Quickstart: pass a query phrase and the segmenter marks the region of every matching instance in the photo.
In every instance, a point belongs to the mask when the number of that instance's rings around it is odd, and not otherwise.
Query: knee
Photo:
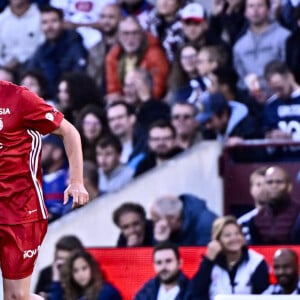
[[[15,290],[13,291],[9,294],[7,299],[16,300],[28,300],[30,299],[29,296],[28,292],[24,290],[20,289],[21,290]]]

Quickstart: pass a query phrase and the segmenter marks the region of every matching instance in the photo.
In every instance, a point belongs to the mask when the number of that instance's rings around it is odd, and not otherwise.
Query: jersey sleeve
[[[26,128],[35,130],[44,135],[50,133],[59,127],[60,124],[64,117],[64,115],[52,106],[46,103],[43,99],[39,97],[35,94],[24,88],[20,89],[20,99],[19,97],[20,105],[21,110],[22,108],[23,121]]]

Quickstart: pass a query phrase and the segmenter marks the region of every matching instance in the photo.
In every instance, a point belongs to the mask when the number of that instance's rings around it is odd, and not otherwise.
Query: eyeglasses
[[[118,120],[120,120],[125,118],[129,115],[124,114],[123,115],[119,115],[114,117],[108,117],[108,121],[111,122]]]
[[[150,136],[149,139],[154,142],[165,142],[173,140],[174,138],[173,136],[157,137]]]
[[[102,124],[98,121],[83,121],[83,125],[85,126],[89,126],[96,127],[100,126]]]
[[[120,35],[125,36],[123,37],[133,36],[135,37],[140,35],[141,33],[141,31],[139,30],[133,30],[131,31],[120,31]]]
[[[279,185],[280,184],[285,184],[286,182],[286,180],[282,180],[278,179],[279,180],[266,180],[266,184],[270,185],[275,184]]]
[[[193,116],[188,114],[174,114],[172,117],[173,120],[177,120],[182,119],[185,121],[193,118]]]

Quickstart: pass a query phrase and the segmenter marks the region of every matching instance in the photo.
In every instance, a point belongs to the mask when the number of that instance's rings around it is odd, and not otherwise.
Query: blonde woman
[[[212,241],[208,244],[206,253],[195,276],[192,280],[192,299],[203,300],[213,300],[217,294],[260,294],[269,286],[269,278],[268,267],[262,255],[250,249],[245,246],[245,239],[237,220],[232,216],[224,216],[215,220],[212,230]]]

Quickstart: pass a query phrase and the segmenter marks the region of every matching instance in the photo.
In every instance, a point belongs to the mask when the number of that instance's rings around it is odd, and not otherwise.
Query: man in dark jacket
[[[204,200],[200,199],[193,195],[189,194],[184,194],[179,196],[165,195],[155,200],[151,207],[151,218],[154,223],[154,237],[156,242],[169,241],[175,243],[180,246],[206,246],[211,239],[211,230],[213,221],[217,218],[215,213],[208,209]]]
[[[180,256],[179,251],[176,245],[166,242],[159,244],[154,248],[153,255],[153,262],[155,271],[157,276],[151,279],[147,282],[144,285],[138,292],[135,296],[133,300],[153,300],[162,299],[183,300],[188,299],[189,288],[189,280],[186,276],[181,270],[182,262]]]
[[[44,73],[44,74],[48,80],[49,86],[49,93],[53,98],[56,88],[56,84],[63,73],[70,71],[84,71],[86,66],[87,52],[83,45],[81,36],[75,31],[63,29],[63,12],[59,9],[47,6],[41,10],[41,27],[46,39],[44,43],[37,49],[28,64],[28,69],[37,69]]]

